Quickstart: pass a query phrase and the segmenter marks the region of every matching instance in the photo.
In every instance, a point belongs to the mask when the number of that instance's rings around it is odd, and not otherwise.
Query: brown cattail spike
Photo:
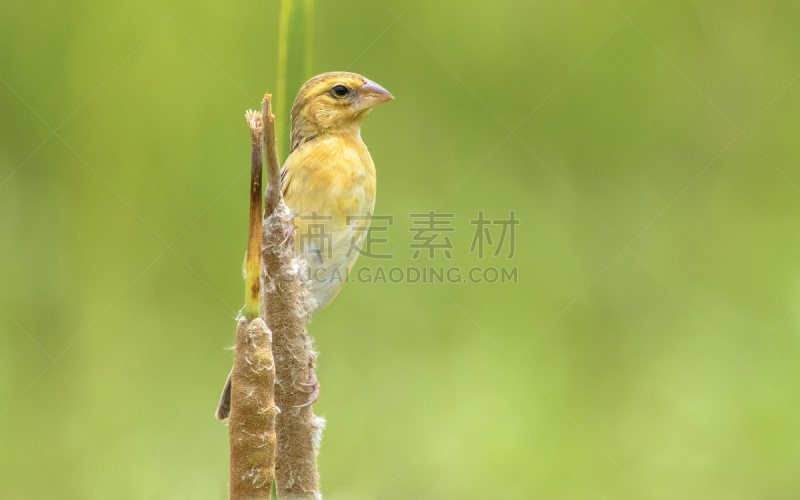
[[[309,395],[303,386],[312,378],[315,356],[305,326],[311,309],[310,304],[313,299],[303,280],[305,261],[297,258],[293,251],[291,216],[282,196],[280,170],[275,142],[274,117],[271,113],[271,96],[267,95],[262,105],[265,148],[269,178],[265,196],[265,214],[263,236],[262,301],[261,308],[262,316],[273,333],[273,353],[276,365],[275,402],[282,410],[276,419],[276,483],[279,500],[321,500],[316,460],[325,420],[314,415],[310,405],[306,405]]]
[[[275,368],[271,350],[271,333],[261,318],[250,321],[240,319],[237,326],[234,367],[231,376],[231,409],[229,419],[230,463],[230,500],[269,500],[275,473],[275,449],[276,445],[275,418],[279,410],[275,405],[273,395]]]

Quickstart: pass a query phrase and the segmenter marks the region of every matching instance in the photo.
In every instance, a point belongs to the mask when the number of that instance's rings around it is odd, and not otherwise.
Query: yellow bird
[[[304,84],[298,93],[291,112],[291,151],[281,172],[282,188],[285,203],[294,215],[295,254],[307,262],[313,298],[312,314],[317,313],[332,301],[341,289],[359,254],[367,233],[376,198],[376,173],[374,164],[360,133],[361,124],[371,109],[393,98],[383,87],[357,74],[345,72],[331,72],[314,77]],[[221,420],[228,417],[230,409],[230,376],[222,393],[216,416]],[[319,385],[312,370],[312,380],[307,385],[311,394],[309,405],[317,400]]]
[[[329,304],[339,292],[358,256],[369,226],[375,203],[376,191],[376,175],[374,163],[360,133],[362,122],[372,108],[394,98],[385,88],[357,74],[342,72],[320,74],[306,82],[300,90],[292,108],[291,151],[282,171],[282,189],[286,205],[295,216],[295,251],[308,263],[315,313]]]

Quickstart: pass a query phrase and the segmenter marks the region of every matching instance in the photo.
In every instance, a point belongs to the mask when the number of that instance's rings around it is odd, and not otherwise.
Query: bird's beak
[[[367,79],[363,79],[367,82],[357,91],[357,98],[355,101],[354,106],[356,111],[360,111],[372,108],[394,98],[388,91],[376,83]]]

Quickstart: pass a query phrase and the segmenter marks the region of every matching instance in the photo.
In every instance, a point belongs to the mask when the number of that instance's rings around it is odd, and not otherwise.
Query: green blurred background
[[[359,259],[362,266],[518,266],[518,284],[350,284],[309,326],[317,344],[322,394],[314,410],[328,419],[319,462],[325,499],[475,498],[632,499],[796,499],[800,490],[800,310],[800,114],[798,1],[551,0],[521,1],[366,0],[355,2],[316,2],[313,71],[357,71],[391,90],[397,99],[373,112],[362,131],[379,171],[378,213],[396,216],[388,237],[397,248],[393,262]],[[31,2],[4,0],[0,29],[0,499],[223,499],[227,496],[228,430],[212,418],[218,395],[231,365],[235,317],[244,300],[241,268],[247,232],[249,139],[243,113],[276,86],[278,1],[217,2],[197,0]],[[454,212],[453,259],[410,261],[409,212]],[[515,210],[520,224],[513,260],[469,254],[477,211],[498,219]]]

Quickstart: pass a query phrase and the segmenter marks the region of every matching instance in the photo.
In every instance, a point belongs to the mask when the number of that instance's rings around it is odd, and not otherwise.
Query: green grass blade
[[[275,111],[277,123],[276,130],[279,155],[283,161],[289,152],[291,109],[295,95],[304,82],[312,76],[312,66],[313,0],[282,0],[281,7],[279,32],[277,86]]]

